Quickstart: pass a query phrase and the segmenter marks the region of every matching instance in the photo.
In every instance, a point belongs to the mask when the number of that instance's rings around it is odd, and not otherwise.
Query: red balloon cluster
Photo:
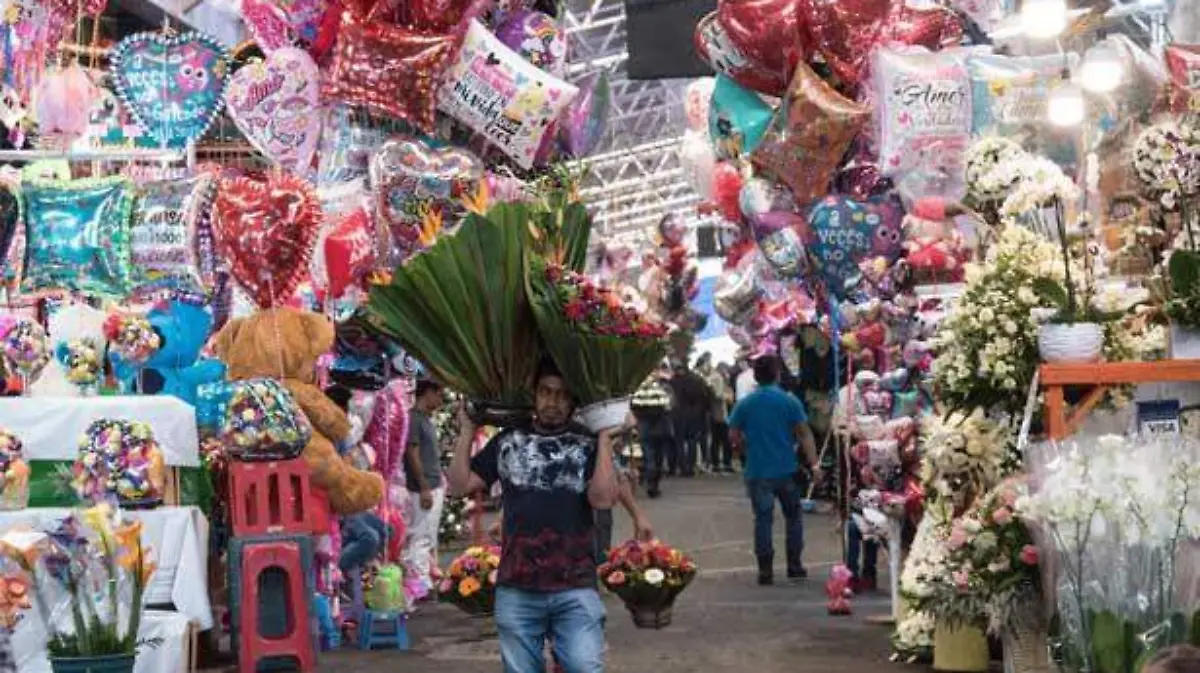
[[[718,9],[698,23],[695,39],[697,50],[715,69],[748,88],[776,97],[785,91],[798,64],[818,54],[847,89],[855,89],[864,79],[869,55],[875,47],[883,44],[898,43],[936,48],[961,41],[963,30],[959,17],[951,10],[939,7],[920,9],[907,7],[904,0],[719,0]]]

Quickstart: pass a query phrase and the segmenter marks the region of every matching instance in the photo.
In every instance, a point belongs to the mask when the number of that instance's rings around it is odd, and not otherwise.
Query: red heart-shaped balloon
[[[717,19],[731,42],[753,65],[753,70],[771,74],[783,85],[773,91],[763,92],[773,95],[781,94],[800,60],[807,60],[809,55],[807,32],[800,25],[800,7],[802,0],[724,0],[718,5]]]
[[[779,95],[786,89],[790,75],[763,67],[742,50],[727,31],[718,17],[718,12],[714,11],[704,17],[698,22],[694,35],[694,46],[698,54],[715,70],[747,88],[771,95]]]
[[[309,270],[309,259],[321,220],[320,202],[312,186],[303,180],[289,174],[269,175],[265,182],[244,177],[223,181],[213,206],[213,227],[219,249],[227,259],[234,277],[260,308],[268,308],[282,304],[294,291]]]
[[[369,217],[364,209],[360,208],[347,215],[325,239],[324,244],[325,261],[329,284],[330,295],[335,298],[340,297],[349,286],[366,276],[371,270],[375,261],[375,235]]]
[[[920,9],[906,7],[905,0],[800,0],[800,22],[809,35],[812,48],[820,54],[839,79],[848,86],[857,86],[864,78],[868,57],[877,46],[893,43],[924,46],[933,49],[960,41],[963,35],[961,23],[954,11],[939,7]]]

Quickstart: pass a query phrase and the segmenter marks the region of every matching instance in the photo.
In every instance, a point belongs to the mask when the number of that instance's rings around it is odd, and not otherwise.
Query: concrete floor
[[[842,553],[833,515],[808,515],[808,549],[804,557],[813,579],[792,586],[782,581],[782,559],[777,559],[777,586],[756,587],[750,514],[740,477],[702,477],[692,480],[671,480],[665,484],[663,499],[644,502],[659,537],[690,552],[702,569],[696,581],[680,598],[674,610],[674,624],[662,631],[637,630],[617,599],[608,596],[609,673],[735,673],[897,673],[905,668],[888,662],[890,628],[868,624],[864,617],[888,612],[886,595],[856,598],[854,616],[836,618],[825,615],[824,577]],[[362,673],[384,671],[411,673],[491,673],[500,671],[498,648],[488,620],[469,619],[449,605],[426,606],[409,620],[414,650],[405,653],[381,651],[366,653],[349,650],[322,654],[319,670],[325,673]],[[615,540],[627,539],[630,531],[627,517],[618,513]]]

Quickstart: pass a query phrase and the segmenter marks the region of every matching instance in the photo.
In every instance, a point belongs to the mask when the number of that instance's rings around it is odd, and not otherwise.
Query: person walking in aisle
[[[709,388],[711,398],[710,427],[707,457],[710,467],[715,473],[734,474],[732,449],[729,440],[727,418],[729,402],[732,396],[728,382],[728,375],[724,364],[714,368],[710,362],[704,362],[700,370]]]
[[[657,498],[661,494],[660,483],[665,463],[673,441],[673,433],[671,419],[672,394],[669,382],[670,370],[664,366],[651,375],[635,393],[631,401],[631,409],[638,423],[639,437],[642,449],[642,470],[649,498]]]
[[[744,447],[746,485],[754,516],[755,552],[759,569],[758,584],[769,585],[774,583],[774,551],[772,542],[774,505],[778,499],[785,518],[787,576],[791,579],[802,579],[808,576],[802,562],[804,539],[800,489],[795,480],[799,467],[795,446],[798,439],[816,480],[821,476],[815,444],[803,403],[797,398],[779,388],[780,364],[775,356],[761,356],[754,361],[754,373],[758,388],[735,406],[729,420],[733,442]]]
[[[671,383],[673,394],[672,421],[676,441],[677,463],[671,463],[671,473],[676,474],[676,468],[682,477],[693,477],[711,410],[710,393],[703,379],[687,367],[685,362],[676,363]]]
[[[416,383],[414,406],[410,411],[407,446],[405,453],[406,485],[409,495],[406,516],[408,524],[406,542],[402,558],[405,565],[429,592],[434,587],[431,571],[436,559],[440,521],[445,498],[438,448],[438,439],[432,417],[444,404],[443,389],[436,381],[422,379]]]
[[[594,510],[610,509],[618,502],[619,488],[612,447],[615,429],[605,430],[596,437],[570,423],[576,403],[561,374],[548,365],[541,366],[534,385],[535,418],[528,427],[507,429],[496,435],[474,459],[470,454],[475,425],[463,411],[460,415],[462,434],[456,448],[449,474],[453,491],[462,496],[486,489],[498,481],[502,484],[502,548],[495,601],[495,621],[500,643],[502,665],[505,673],[545,673],[545,640],[552,636],[554,657],[567,673],[603,673],[605,609],[597,589]]]

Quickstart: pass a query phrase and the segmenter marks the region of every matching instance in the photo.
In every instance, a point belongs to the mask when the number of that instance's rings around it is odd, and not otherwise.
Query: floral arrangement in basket
[[[1142,185],[1145,196],[1166,211],[1184,210],[1200,191],[1200,127],[1193,123],[1177,123],[1169,121],[1151,126],[1141,133],[1135,142],[1133,150],[1133,168]]]
[[[496,587],[501,550],[496,545],[470,547],[455,558],[444,572],[438,588],[438,597],[440,601],[453,604],[468,614],[481,616],[494,614]]]
[[[531,260],[529,286],[532,307],[544,345],[582,406],[586,418],[589,406],[626,398],[631,395],[662,360],[667,350],[668,327],[625,303],[616,290],[604,286],[553,261]],[[619,411],[614,417],[618,423],[624,420],[625,414]],[[612,420],[604,420],[600,425],[611,424]]]
[[[23,445],[20,439],[6,429],[0,427],[0,510],[15,510],[24,509],[27,503],[29,481],[31,472],[28,464],[23,457]]]
[[[630,540],[610,551],[609,559],[599,567],[598,572],[601,581],[606,588],[620,597],[639,628],[661,628],[670,624],[673,604],[678,595],[691,583],[698,571],[696,564],[682,552],[657,540],[649,542]]]
[[[932,610],[944,621],[986,627],[990,633],[999,633],[1018,624],[1040,619],[1041,604],[1038,550],[1024,522],[1016,512],[1017,502],[1028,493],[1022,478],[1007,479],[985,495],[962,517],[953,521],[946,542],[948,568],[950,572],[950,589],[956,596],[942,602],[947,607],[968,608],[955,614]]]
[[[131,519],[123,519],[105,502],[77,514],[71,514],[47,531],[10,531],[0,539],[0,552],[21,570],[20,576],[5,575],[6,592],[0,592],[0,614],[34,604],[48,637],[47,646],[52,667],[57,659],[92,657],[127,656],[131,671],[133,659],[141,646],[157,646],[160,640],[140,641],[138,635],[143,612],[143,597],[155,568],[148,549],[141,542],[142,522]],[[64,631],[49,608],[65,595],[69,604],[71,631]]]
[[[78,498],[86,502],[108,502],[115,499],[127,507],[150,507],[161,503],[166,483],[165,461],[161,450],[150,427],[142,422],[117,419],[99,419],[90,424],[80,439],[78,456],[70,470],[69,483]]]
[[[224,420],[220,434],[230,455],[242,460],[283,460],[296,457],[301,453],[311,437],[312,429],[307,419],[286,388],[277,381],[270,379],[250,379],[229,384],[227,400],[224,404]]]

